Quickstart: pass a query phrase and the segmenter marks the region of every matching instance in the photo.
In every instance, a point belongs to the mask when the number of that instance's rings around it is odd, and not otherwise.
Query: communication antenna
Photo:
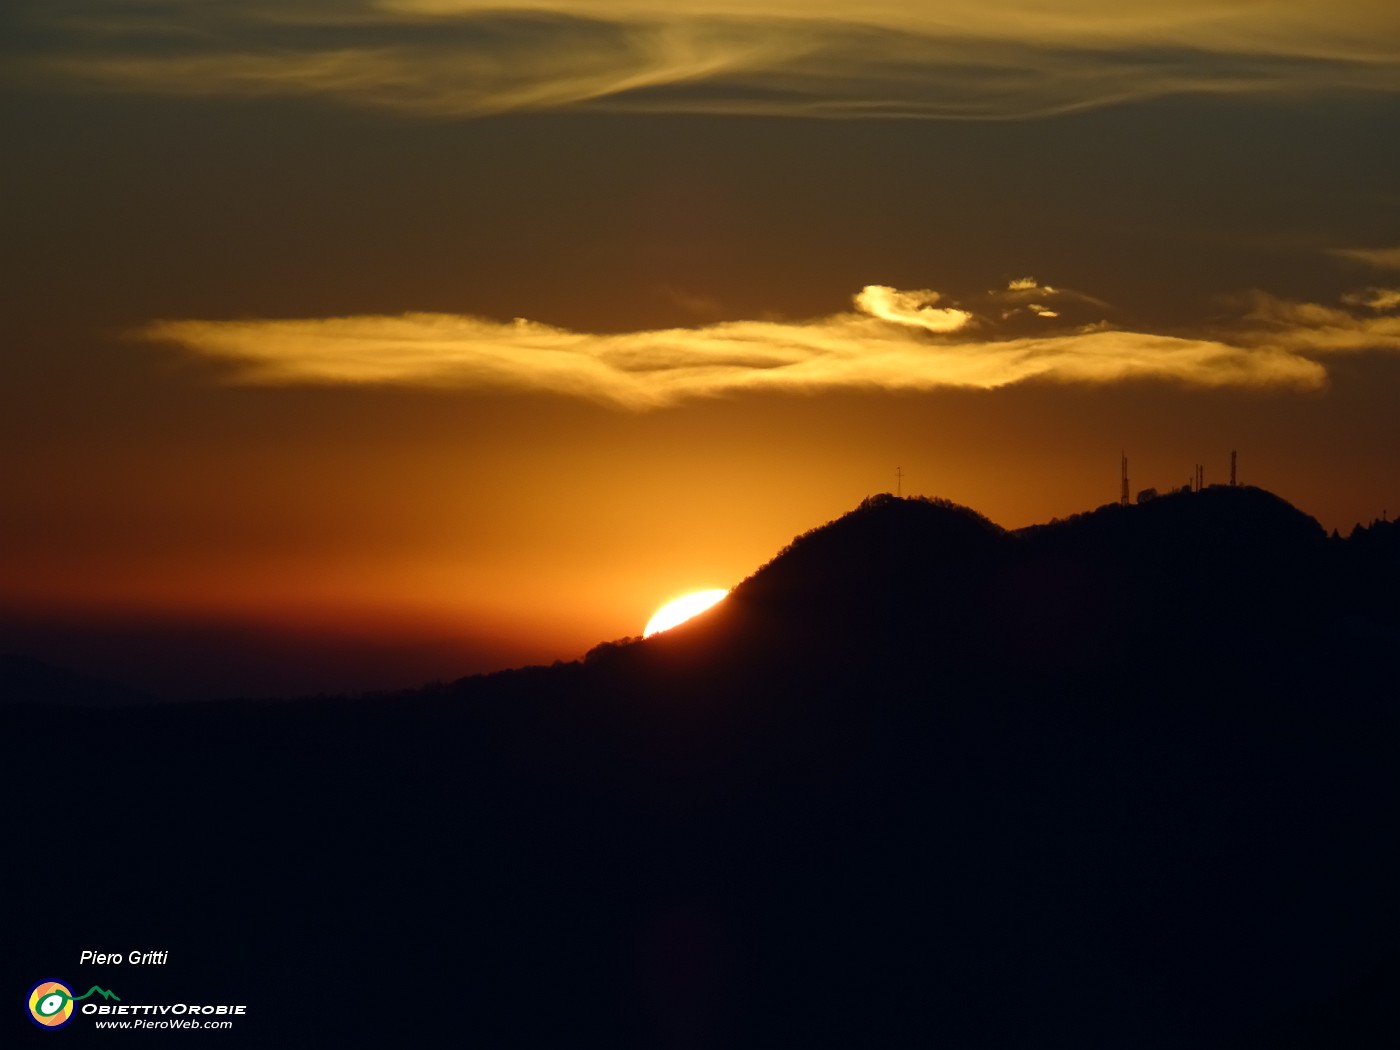
[[[1120,504],[1125,506],[1129,504],[1129,487],[1128,460],[1125,454],[1120,451],[1121,461],[1121,473]]]
[[[1234,488],[1237,484],[1237,451],[1233,450],[1231,452],[1230,481],[1230,486]]]
[[[903,473],[901,467],[897,466],[896,470],[897,478],[897,496],[902,498],[902,483]]]
[[[1195,467],[1194,488],[1196,492],[1202,491],[1204,487],[1204,466],[1198,463]]]

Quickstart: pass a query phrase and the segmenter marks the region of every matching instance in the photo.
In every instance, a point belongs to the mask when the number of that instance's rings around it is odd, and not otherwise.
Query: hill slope
[[[342,1045],[470,1038],[486,1046],[741,1046],[1175,1047],[1393,1045],[1398,1032],[1383,989],[1400,933],[1396,692],[1394,688],[1396,534],[1378,526],[1359,541],[1329,541],[1307,516],[1258,490],[1207,490],[1010,534],[953,505],[880,497],[796,541],[708,614],[663,636],[600,646],[583,663],[516,671],[376,700],[212,705],[99,712],[9,710],[16,792],[71,822],[17,865],[21,886],[60,901],[86,899],[98,864],[107,910],[44,912],[16,940],[46,975],[91,941],[180,948],[185,986],[234,995],[257,1009],[223,1046],[333,1040]],[[429,991],[424,1009],[308,1008],[284,989],[321,984]],[[155,978],[122,972],[136,992]]]

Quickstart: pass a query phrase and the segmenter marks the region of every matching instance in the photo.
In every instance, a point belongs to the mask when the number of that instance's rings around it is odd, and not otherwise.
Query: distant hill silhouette
[[[1359,618],[1384,634],[1400,622],[1394,598],[1400,582],[1400,532],[1381,524],[1346,541],[1329,541],[1318,522],[1267,491],[1248,487],[1214,487],[1198,493],[1178,492],[1138,506],[1109,505],[1067,520],[1007,533],[968,509],[939,501],[873,497],[856,511],[802,537],[735,589],[730,599],[698,621],[656,641],[662,647],[700,646],[707,661],[729,650],[773,652],[773,645],[789,644],[788,658],[819,663],[828,656],[845,666],[858,654],[896,666],[936,659],[949,661],[946,672],[976,671],[993,662],[1002,673],[1018,667],[1034,677],[1061,670],[1122,675],[1204,673],[1245,663],[1287,639],[1308,648],[1330,644]]]
[[[880,496],[798,539],[707,613],[664,635],[602,644],[580,662],[494,674],[378,698],[74,711],[13,705],[6,710],[14,797],[34,798],[73,823],[19,860],[19,883],[60,901],[81,899],[100,864],[107,936],[182,946],[186,979],[257,1008],[221,1046],[471,1041],[484,1046],[733,1047],[1393,1047],[1400,1038],[1393,1007],[1400,876],[1400,705],[1395,684],[1400,533],[1384,522],[1333,540],[1307,515],[1257,488],[1207,488],[1010,533],[952,503]],[[60,910],[27,921],[17,942],[32,956],[59,944],[52,970],[95,936],[93,916]],[[414,993],[412,1011],[362,1004],[310,1008],[284,990],[324,985]]]
[[[77,674],[20,654],[0,654],[0,702],[14,704],[36,704],[87,707],[103,707],[154,702],[153,698],[139,690],[122,684]]]

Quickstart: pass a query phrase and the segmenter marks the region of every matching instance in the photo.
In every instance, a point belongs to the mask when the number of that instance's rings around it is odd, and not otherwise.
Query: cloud
[[[1400,247],[1376,249],[1334,249],[1330,254],[1340,258],[1359,263],[1376,269],[1400,271]]]
[[[775,36],[747,37],[738,26],[613,25],[563,17],[523,21],[496,16],[426,34],[421,28],[374,25],[303,35],[299,46],[278,46],[278,35],[263,25],[244,46],[123,50],[119,47],[44,57],[35,67],[74,83],[137,92],[195,97],[320,97],[372,108],[438,117],[474,117],[516,111],[576,108],[664,85],[721,80],[744,67],[777,64],[799,44]]]
[[[426,0],[78,0],[42,4],[21,2],[20,17],[42,43],[10,64],[35,76],[103,88],[191,96],[309,96],[418,115],[464,117],[520,110],[574,108],[636,112],[992,120],[1037,117],[1180,94],[1283,95],[1400,91],[1400,7],[1386,3],[1352,5],[1343,12],[1319,0],[1276,0],[1268,4],[1203,0],[1067,0],[943,1],[766,0],[758,13],[750,0]]]
[[[1139,379],[1161,380],[1201,387],[1317,388],[1326,382],[1323,366],[1289,349],[1281,339],[1236,342],[1117,330],[1099,324],[1029,336],[997,337],[998,321],[966,310],[936,307],[938,293],[869,286],[854,298],[855,310],[803,322],[735,321],[698,327],[613,334],[581,333],[521,319],[509,323],[458,315],[361,316],[312,320],[158,321],[135,333],[139,338],[173,344],[188,353],[225,364],[229,381],[240,384],[405,386],[438,389],[499,390],[572,396],[626,409],[655,409],[690,399],[753,392],[817,393],[836,390],[926,391],[941,388],[991,389],[1025,381],[1103,384]],[[1292,322],[1270,320],[1276,336]],[[1254,304],[1262,311],[1281,301],[1263,299]]]
[[[1029,304],[1034,300],[1058,300],[1083,304],[1103,309],[1110,309],[1109,305],[1100,299],[1075,290],[1042,285],[1033,276],[1010,280],[1004,290],[996,290],[986,293],[990,297],[1001,303]]]
[[[1010,279],[1005,289],[988,291],[984,297],[988,304],[999,308],[999,318],[1004,326],[1020,323],[1024,331],[1044,332],[1044,324],[1033,319],[1051,320],[1063,318],[1067,322],[1077,321],[1083,324],[1095,324],[1102,319],[1103,312],[1112,312],[1112,308],[1102,300],[1073,290],[1042,285],[1033,277]]]
[[[1369,287],[1358,291],[1350,292],[1343,296],[1343,302],[1352,306],[1364,307],[1376,312],[1388,312],[1400,307],[1400,289]]]
[[[1240,300],[1247,308],[1234,341],[1242,344],[1277,349],[1291,354],[1324,356],[1336,352],[1400,351],[1400,316],[1358,316],[1345,309],[1318,304],[1289,301],[1261,292],[1254,292]],[[1357,300],[1356,292],[1343,297],[1344,302]]]
[[[936,308],[942,295],[932,290],[902,291],[886,286],[871,285],[864,288],[855,298],[855,306],[859,311],[889,322],[916,327],[939,333],[955,331],[968,325],[972,320],[972,314],[964,310],[953,308]]]

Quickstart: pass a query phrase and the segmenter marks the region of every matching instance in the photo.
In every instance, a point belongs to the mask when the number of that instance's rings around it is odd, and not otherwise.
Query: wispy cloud
[[[1388,3],[1327,4],[1314,0],[1221,3],[1216,0],[1067,0],[1050,6],[1036,0],[860,3],[846,0],[554,0],[284,0],[75,0],[38,4],[20,1],[29,21],[43,26],[42,43],[15,57],[14,67],[74,83],[153,93],[195,95],[304,95],[424,115],[471,116],[517,110],[560,108],[842,117],[1001,119],[1041,116],[1184,93],[1251,94],[1400,91],[1400,8]]]
[[[1042,285],[1032,276],[1010,280],[1005,289],[988,291],[984,296],[988,304],[999,308],[999,318],[1004,326],[1028,320],[1033,330],[1043,330],[1042,323],[1033,319],[1056,319],[1064,317],[1068,321],[1087,310],[1086,321],[1091,317],[1102,319],[1103,312],[1112,313],[1112,307],[1100,299],[1074,290]]]
[[[1375,269],[1400,271],[1400,246],[1391,248],[1367,249],[1335,249],[1329,254],[1349,261],[1356,262]]]
[[[579,397],[626,409],[654,409],[692,398],[764,391],[803,393],[858,389],[917,391],[952,387],[990,389],[1028,380],[1099,384],[1151,379],[1205,387],[1317,388],[1326,382],[1326,370],[1299,350],[1336,349],[1325,333],[1340,328],[1345,311],[1314,315],[1265,296],[1252,300],[1249,329],[1230,340],[1117,330],[1103,323],[1068,327],[1050,311],[1037,319],[1042,335],[1009,335],[995,315],[966,307],[995,305],[995,298],[941,308],[937,293],[870,286],[857,295],[851,311],[799,323],[737,321],[698,327],[611,334],[577,332],[521,319],[506,323],[470,316],[435,314],[254,321],[173,320],[153,323],[136,334],[227,365],[230,382],[249,384],[395,385],[445,389],[509,390]],[[1374,326],[1369,331],[1383,342],[1390,337]],[[1317,343],[1300,336],[1299,329],[1316,333]]]
[[[1351,306],[1364,307],[1375,312],[1388,312],[1400,308],[1400,289],[1389,288],[1370,287],[1345,294],[1342,301]]]
[[[1319,304],[1284,300],[1262,292],[1255,292],[1241,300],[1247,307],[1235,337],[1240,344],[1278,349],[1288,353],[1321,357],[1337,352],[1400,351],[1400,315],[1363,316],[1346,309]],[[1400,307],[1400,296],[1388,304],[1371,301],[1359,304],[1374,312]],[[1350,292],[1342,299],[1355,305],[1360,296]]]

